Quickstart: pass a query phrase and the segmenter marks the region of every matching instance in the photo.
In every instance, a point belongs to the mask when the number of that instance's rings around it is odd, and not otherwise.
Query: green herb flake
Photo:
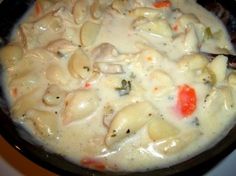
[[[87,70],[88,73],[90,70],[91,69],[87,66],[85,66],[82,68]]]
[[[115,88],[116,92],[117,90],[120,96],[128,95],[130,92],[132,87],[131,86],[131,81],[128,81],[124,79],[121,81],[121,87],[119,87]]]
[[[206,27],[208,28],[205,28],[204,35],[204,39],[208,40],[213,38],[213,34],[210,27]]]

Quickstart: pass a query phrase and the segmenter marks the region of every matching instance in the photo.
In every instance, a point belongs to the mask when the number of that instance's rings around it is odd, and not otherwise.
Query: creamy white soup
[[[5,71],[5,85],[8,96],[12,119],[23,126],[48,150],[55,152],[82,166],[98,170],[123,171],[144,171],[152,169],[168,167],[186,160],[211,147],[224,137],[236,122],[236,72],[226,66],[228,58],[222,54],[236,54],[223,24],[212,14],[204,9],[193,0],[129,0],[38,0],[29,15],[21,24],[11,42],[0,51],[1,62]],[[210,61],[206,53],[214,53],[218,55]]]

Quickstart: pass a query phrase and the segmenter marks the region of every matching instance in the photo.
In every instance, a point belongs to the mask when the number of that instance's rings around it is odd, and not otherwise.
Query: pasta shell
[[[98,109],[99,98],[96,92],[92,90],[78,90],[75,92],[71,92],[73,93],[68,94],[65,100],[65,106],[63,123],[66,124],[67,124],[73,121],[78,120],[85,118],[89,116],[96,111],[97,107]]]
[[[68,69],[70,73],[73,77],[79,79],[77,78],[87,79],[92,73],[92,64],[90,59],[81,49],[77,49],[73,55],[71,57],[68,63]]]
[[[106,142],[107,146],[111,146],[130,136],[132,134],[134,134],[139,130],[149,121],[151,117],[156,115],[157,111],[150,103],[146,102],[139,102],[141,103],[137,103],[131,104],[125,107],[118,112],[115,116],[112,121],[105,139],[105,144]]]

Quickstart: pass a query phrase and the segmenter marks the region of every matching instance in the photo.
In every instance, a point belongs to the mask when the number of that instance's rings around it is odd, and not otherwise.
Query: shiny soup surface
[[[224,26],[214,15],[204,9],[193,0],[93,0],[37,0],[29,15],[23,20],[9,44],[0,50],[1,62],[4,68],[4,83],[10,106],[12,119],[23,126],[47,149],[62,155],[79,165],[97,170],[124,171],[144,171],[157,168],[164,168],[184,161],[211,147],[224,137],[236,122],[236,72],[226,67],[228,58],[222,54],[236,54]],[[218,55],[210,61],[206,53],[213,53]]]

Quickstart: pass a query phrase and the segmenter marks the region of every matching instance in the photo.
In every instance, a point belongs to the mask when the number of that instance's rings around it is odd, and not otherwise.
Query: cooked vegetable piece
[[[1,48],[0,53],[0,60],[3,66],[3,67],[10,68],[14,66],[21,60],[23,55],[23,51],[21,47],[14,45],[9,45],[3,48]]]
[[[149,77],[151,85],[152,92],[157,96],[162,96],[169,92],[174,85],[174,83],[172,79],[169,74],[164,71],[157,69],[158,70],[154,70],[150,73]]]
[[[204,39],[207,40],[212,39],[213,38],[213,34],[210,27],[206,27],[208,28],[205,28],[204,35]]]
[[[93,44],[95,41],[97,37],[97,36],[99,33],[101,25],[90,21],[86,21],[83,25],[81,29],[80,36],[81,42],[84,46],[88,46]]]
[[[98,64],[97,62],[95,66],[99,69],[100,72],[107,74],[120,74],[124,73],[124,71],[122,65],[118,64],[106,63],[99,62]]]
[[[186,70],[186,69],[195,70],[204,68],[209,62],[207,58],[204,56],[203,55],[194,53],[195,54],[191,54],[185,55],[178,61],[178,65],[181,69]]]
[[[224,55],[221,55],[217,56],[217,57],[213,59],[211,63],[209,63],[208,67],[215,75],[216,79],[216,83],[222,82],[225,79],[227,67],[227,59],[228,61],[227,57],[223,56]]]
[[[46,70],[46,77],[51,84],[61,84],[63,85],[67,83],[68,81],[68,79],[64,69],[63,70],[62,66],[56,64],[52,64],[48,66]]]
[[[12,80],[10,80],[9,84],[9,88],[14,91],[15,94],[10,94],[15,98],[17,98],[23,95],[24,95],[30,91],[36,88],[40,85],[40,82],[42,79],[38,73],[34,71],[30,70],[23,70],[21,73],[20,70]]]
[[[40,93],[39,89],[35,89],[24,95],[15,101],[13,105],[11,110],[11,114],[13,118],[23,120],[25,119],[25,115],[28,110],[34,108],[40,102],[39,97],[40,97]],[[33,97],[35,98],[32,98]]]
[[[86,17],[88,13],[88,7],[89,9],[88,2],[87,0],[76,0],[76,1],[72,10],[72,12],[74,19],[75,23],[80,24],[80,22],[82,22]]]
[[[46,47],[47,50],[54,53],[55,54],[61,57],[62,56],[64,56],[69,53],[75,51],[78,47],[70,41],[63,39],[59,39],[54,41],[53,41],[49,43]]]
[[[201,82],[205,84],[210,84],[211,86],[215,85],[216,81],[216,76],[211,70],[206,67],[202,69],[200,75],[197,75],[197,79]]]
[[[236,84],[236,72],[233,72],[229,75],[228,80],[229,85],[234,86],[235,88]]]
[[[98,171],[103,171],[107,168],[106,167],[103,162],[100,161],[92,158],[83,158],[80,162],[82,166],[86,167],[87,168],[94,169]]]
[[[164,139],[159,143],[159,141],[156,146],[156,147],[158,151],[166,155],[170,155],[175,154],[183,150],[187,147],[198,138],[199,138],[201,134],[199,130],[192,130],[185,132],[177,136]]]
[[[232,89],[229,87],[223,87],[220,89],[223,95],[224,99],[224,106],[226,110],[232,110],[230,109],[234,108],[234,103],[235,103],[233,98]]]
[[[119,87],[115,88],[116,92],[117,90],[120,96],[128,95],[131,90],[132,86],[131,88],[131,81],[126,81],[124,78],[121,82],[121,87]]]
[[[102,16],[103,12],[102,5],[101,5],[99,0],[94,0],[93,4],[91,5],[90,10],[91,15],[94,19],[98,19]]]
[[[186,117],[188,117],[193,114],[196,109],[197,103],[197,96],[195,91],[194,88],[193,88],[188,85],[183,85],[179,87],[177,99],[177,108],[181,115],[181,116]]]
[[[160,8],[167,8],[171,6],[171,2],[168,0],[163,0],[155,2],[153,4],[154,7],[159,9]]]
[[[148,133],[150,138],[155,141],[160,140],[164,138],[172,137],[177,135],[180,131],[179,129],[172,124],[165,120],[160,118],[161,117],[154,117],[153,119],[149,121],[148,126]]]
[[[118,56],[119,52],[117,50],[115,46],[109,43],[103,43],[101,44],[92,50],[91,55],[92,53],[92,58],[96,60],[97,62],[102,61],[116,61],[116,56]]]

